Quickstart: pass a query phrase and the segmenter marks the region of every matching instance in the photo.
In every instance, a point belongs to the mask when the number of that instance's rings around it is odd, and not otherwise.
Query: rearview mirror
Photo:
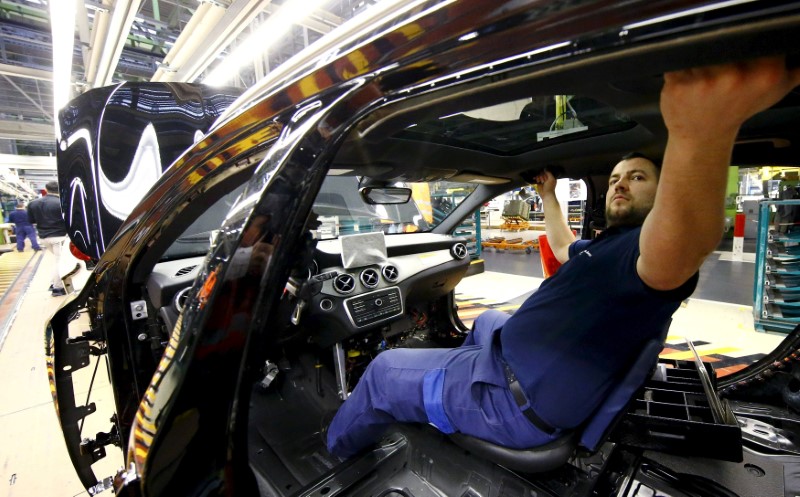
[[[374,205],[391,204],[402,204],[406,203],[410,200],[412,192],[411,188],[391,187],[364,187],[360,189],[361,198],[368,204]]]

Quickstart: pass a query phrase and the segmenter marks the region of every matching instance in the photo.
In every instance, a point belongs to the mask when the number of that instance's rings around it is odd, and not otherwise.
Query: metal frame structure
[[[800,323],[800,232],[782,234],[769,229],[772,206],[800,206],[800,200],[764,200],[759,202],[758,233],[756,248],[756,268],[755,272],[753,314],[755,327],[757,331],[789,333]]]

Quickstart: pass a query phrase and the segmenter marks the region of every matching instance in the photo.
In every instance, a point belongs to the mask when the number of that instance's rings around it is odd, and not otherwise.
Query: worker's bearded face
[[[613,170],[609,180],[609,186],[606,198],[606,223],[608,227],[615,226],[640,226],[653,207],[658,181],[658,170],[652,162],[646,159],[637,157],[619,162]]]

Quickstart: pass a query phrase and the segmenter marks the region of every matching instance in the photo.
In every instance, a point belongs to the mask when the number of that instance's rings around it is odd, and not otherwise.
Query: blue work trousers
[[[459,432],[512,448],[524,448],[542,445],[558,437],[560,432],[549,435],[536,428],[523,414],[508,387],[497,342],[492,338],[509,316],[498,311],[486,311],[475,320],[473,329],[461,347],[452,349],[392,349],[379,354],[369,366],[350,396],[340,408],[329,427],[327,437],[328,449],[332,454],[342,457],[349,457],[376,442],[388,426],[396,422],[428,423],[445,433]]]
[[[27,226],[23,225],[15,225],[15,231],[17,250],[21,252],[24,251],[26,238],[30,239],[32,248],[37,251],[41,249],[38,242],[35,228],[31,225]]]

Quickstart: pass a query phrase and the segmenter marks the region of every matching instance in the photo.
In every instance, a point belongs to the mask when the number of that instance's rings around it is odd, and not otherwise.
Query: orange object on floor
[[[557,271],[561,264],[556,258],[550,246],[546,235],[539,235],[539,245],[540,259],[544,278],[547,278],[553,275]]]

